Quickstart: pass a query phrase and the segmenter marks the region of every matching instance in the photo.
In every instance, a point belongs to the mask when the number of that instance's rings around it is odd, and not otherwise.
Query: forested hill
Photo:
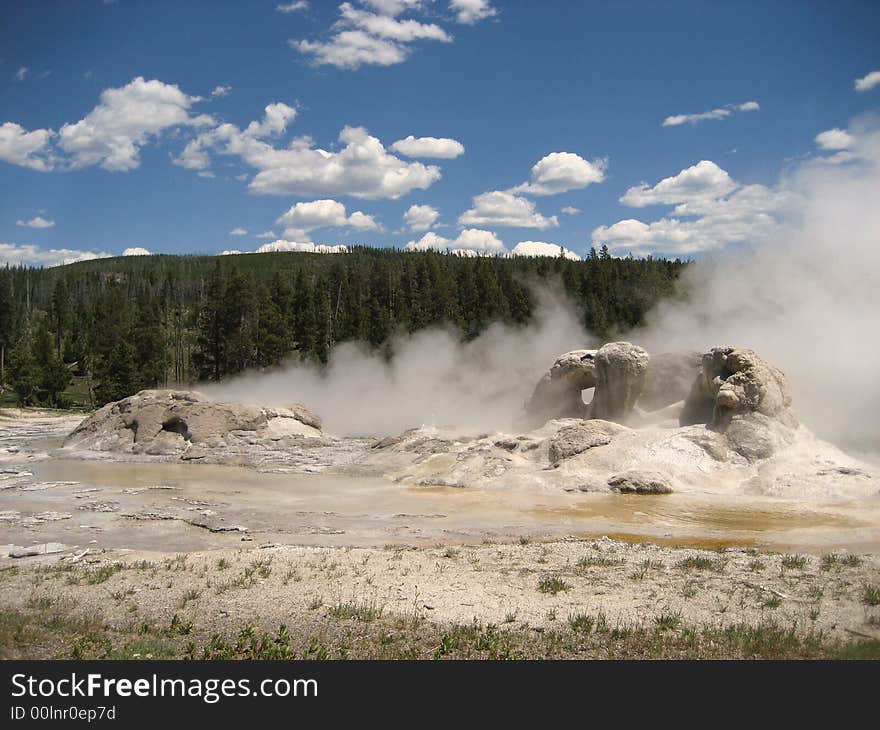
[[[387,350],[390,336],[446,322],[454,324],[465,339],[477,336],[490,322],[526,323],[536,304],[531,281],[564,288],[579,308],[585,327],[605,337],[639,324],[650,307],[660,298],[672,294],[685,263],[678,260],[613,258],[605,250],[582,261],[546,257],[522,258],[473,257],[362,247],[345,254],[269,253],[224,256],[154,256],[99,259],[47,269],[0,268],[0,350],[5,360],[3,385],[25,404],[65,405],[62,393],[76,377],[89,401],[96,405],[125,396],[143,388],[221,378],[249,368],[271,367],[292,356],[325,362],[335,343],[356,339]]]

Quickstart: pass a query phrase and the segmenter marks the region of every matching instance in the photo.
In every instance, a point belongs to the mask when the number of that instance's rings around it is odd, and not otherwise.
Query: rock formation
[[[528,427],[539,426],[551,419],[562,418],[587,418],[589,410],[582,398],[582,391],[596,386],[597,378],[594,360],[597,350],[575,350],[560,355],[550,368],[541,378],[525,407],[525,415]]]
[[[597,379],[594,397],[590,407],[590,417],[621,423],[625,422],[632,411],[642,392],[648,368],[649,356],[645,350],[628,342],[613,342],[605,345],[596,352],[595,359]]]
[[[592,448],[609,444],[615,434],[623,429],[618,425],[604,420],[595,419],[581,421],[572,425],[564,426],[553,435],[550,440],[548,453],[551,464],[555,464],[562,460],[584,452]]]
[[[792,401],[785,376],[777,369],[767,363],[751,350],[731,347],[718,347],[703,355],[700,374],[693,384],[684,405],[680,420],[682,426],[706,422],[713,430],[724,434],[732,449],[749,460],[767,458],[780,448],[791,442],[798,421],[791,407]]]
[[[631,470],[611,477],[607,483],[612,490],[624,493],[647,494],[671,494],[673,490],[665,476],[656,472]]]
[[[243,404],[214,402],[194,391],[159,390],[145,390],[123,400],[105,405],[80,424],[65,440],[64,447],[195,459],[242,445],[259,448],[291,446],[304,439],[322,438],[320,419],[298,403],[286,408],[266,408]]]

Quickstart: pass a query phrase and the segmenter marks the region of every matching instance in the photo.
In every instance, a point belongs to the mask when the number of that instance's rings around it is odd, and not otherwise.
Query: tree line
[[[564,290],[577,307],[585,327],[605,339],[642,323],[646,313],[660,298],[676,295],[676,282],[687,263],[678,260],[618,258],[593,250],[583,262],[557,257],[469,257],[439,253],[358,247],[346,254],[273,253],[226,256],[158,256],[100,259],[45,269],[19,266],[0,268],[0,385],[24,405],[71,406],[65,392],[74,380],[82,385],[83,405],[98,406],[146,388],[217,380],[250,369],[267,369],[295,359],[326,363],[336,343],[359,340],[391,357],[392,336],[442,324],[453,324],[465,340],[474,338],[495,320],[516,325],[528,323],[536,306],[535,283]]]

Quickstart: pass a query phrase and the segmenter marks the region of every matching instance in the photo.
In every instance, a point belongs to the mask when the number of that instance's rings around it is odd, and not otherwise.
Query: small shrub
[[[545,576],[540,579],[537,587],[540,592],[555,595],[560,592],[570,590],[570,585],[560,578],[556,576]]]

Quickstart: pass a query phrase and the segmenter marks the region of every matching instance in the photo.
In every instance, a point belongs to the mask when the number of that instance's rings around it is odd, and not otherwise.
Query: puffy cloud
[[[491,4],[490,0],[450,0],[449,6],[452,11],[457,13],[456,18],[457,22],[463,24],[472,25],[484,19],[496,16],[498,12]]]
[[[273,240],[278,238],[278,235],[272,230],[270,230],[256,235],[255,237],[259,239],[273,239]]]
[[[341,18],[336,25],[342,27],[348,26],[361,29],[374,36],[404,43],[408,43],[417,40],[435,40],[445,42],[451,42],[452,38],[439,26],[435,24],[426,24],[413,20],[399,20],[393,15],[381,12],[373,13],[358,9],[348,2],[344,2],[339,6]]]
[[[284,234],[285,239],[300,238],[307,241],[309,232],[315,229],[325,227],[350,227],[362,230],[377,230],[379,227],[372,216],[357,211],[348,216],[344,205],[336,200],[324,199],[307,202],[298,202],[277,219],[277,223],[286,227]]]
[[[263,121],[251,122],[244,131],[231,124],[222,124],[199,135],[187,145],[174,163],[190,169],[204,169],[210,165],[210,152],[238,156],[248,165],[259,171],[250,184],[251,191],[266,194],[293,195],[349,195],[361,198],[398,198],[416,188],[425,189],[441,177],[440,168],[416,162],[406,162],[388,152],[379,140],[362,127],[344,127],[338,138],[345,145],[339,152],[333,152],[316,148],[310,137],[298,137],[286,148],[277,148],[265,138],[281,135],[296,115],[296,110],[283,103],[267,105]]]
[[[248,231],[241,227],[237,227],[229,231],[229,235],[236,236],[243,236],[247,235]],[[275,237],[273,233],[273,238]]]
[[[420,9],[424,0],[362,0],[362,4],[366,5],[383,14],[395,17],[405,11],[416,10]]]
[[[339,6],[340,17],[333,26],[334,34],[326,41],[292,40],[288,43],[296,50],[310,56],[314,65],[330,65],[343,69],[356,69],[363,65],[387,66],[403,62],[408,57],[410,50],[409,44],[418,41],[431,40],[448,43],[453,40],[439,25],[408,19],[400,20],[397,16],[405,10],[418,8],[420,3],[394,2],[374,2],[367,0],[366,4],[377,12],[359,8],[347,1]]]
[[[26,244],[20,245],[16,244],[0,243],[0,265],[26,265],[50,267],[92,259],[110,257],[110,253],[65,249],[44,249],[32,244]]]
[[[297,12],[306,11],[310,5],[306,0],[296,0],[292,2],[277,5],[276,10],[281,13],[287,14]]]
[[[472,252],[489,255],[507,253],[503,243],[493,232],[479,229],[465,229],[454,239],[449,239],[431,232],[426,233],[421,239],[408,242],[405,250],[416,251],[432,250],[441,251],[451,250],[458,253],[468,252],[464,255],[472,255]]]
[[[27,76],[29,72],[29,68],[21,66],[15,73],[14,78],[18,81],[23,81]]]
[[[817,145],[824,150],[844,150],[850,147],[853,142],[853,137],[846,131],[838,128],[834,128],[818,134],[815,138]]]
[[[232,87],[227,85],[217,85],[211,94],[211,97],[215,98],[228,96],[231,93]]]
[[[208,116],[190,117],[189,108],[200,99],[183,93],[177,85],[166,84],[157,80],[146,81],[143,77],[137,77],[124,87],[107,89],[101,95],[101,103],[79,122],[63,125],[59,132],[59,146],[70,155],[69,166],[75,169],[97,164],[110,171],[127,171],[139,167],[139,150],[151,137],[155,137],[168,128],[182,125],[202,126],[213,122]]]
[[[580,214],[581,210],[575,207],[571,206],[567,206],[562,208],[560,212],[567,215],[575,215]]]
[[[224,250],[219,254],[222,255],[238,255],[243,253],[245,253],[240,250],[234,249],[230,250]]]
[[[725,195],[737,187],[727,172],[711,161],[703,160],[693,166],[685,169],[676,175],[663,179],[651,188],[645,183],[629,188],[620,199],[621,204],[633,207],[644,207],[649,205],[682,203],[715,198]]]
[[[266,105],[262,120],[251,121],[244,131],[231,124],[222,124],[202,133],[188,143],[179,156],[173,160],[174,164],[193,170],[205,170],[210,164],[210,151],[213,149],[225,154],[238,155],[255,166],[269,163],[275,149],[264,140],[268,137],[276,137],[284,133],[288,125],[297,117],[297,109],[280,102]]]
[[[405,162],[387,152],[381,142],[361,127],[345,127],[338,137],[345,146],[338,153],[307,147],[284,150],[264,149],[256,150],[256,154],[245,157],[246,161],[260,169],[249,186],[254,192],[272,194],[311,195],[317,194],[338,195],[349,195],[360,198],[398,198],[416,189],[425,189],[442,177],[439,168],[416,162]]]
[[[855,80],[854,85],[855,90],[861,92],[866,92],[880,85],[880,71],[872,71],[863,77]]]
[[[148,256],[153,254],[145,248],[141,247],[132,247],[124,249],[122,256],[128,257],[129,256]]]
[[[28,221],[22,220],[17,220],[16,225],[19,226],[40,229],[50,228],[55,226],[55,222],[50,220],[45,219],[40,216],[37,216]]]
[[[529,200],[506,191],[491,191],[473,197],[474,207],[464,212],[457,221],[460,225],[496,227],[501,226],[544,229],[558,226],[557,216],[545,217],[535,209],[535,204]]]
[[[464,146],[456,140],[450,138],[416,137],[410,135],[405,138],[397,141],[391,145],[391,149],[406,156],[414,158],[433,158],[452,159],[464,154],[465,150]]]
[[[723,119],[730,116],[735,111],[756,111],[760,109],[760,105],[755,101],[749,101],[739,104],[730,104],[723,107],[713,109],[705,112],[693,114],[682,114],[670,116],[665,119],[662,124],[663,127],[672,126],[679,126],[687,123],[692,124],[696,124],[702,121]]]
[[[531,181],[513,188],[510,192],[537,195],[551,195],[585,187],[593,183],[598,183],[604,181],[604,172],[607,167],[607,160],[598,159],[590,162],[576,154],[568,152],[553,152],[538,161],[531,170]]]
[[[264,244],[257,249],[256,253],[286,252],[327,253],[348,253],[349,247],[342,245],[317,245],[311,242],[299,242],[284,240],[277,240],[270,243]]]
[[[413,204],[404,214],[403,218],[411,231],[416,232],[426,231],[434,225],[438,219],[440,214],[438,210],[429,205],[421,205]]]
[[[0,160],[16,165],[44,172],[51,170],[53,166],[52,159],[48,152],[48,145],[54,134],[53,130],[43,129],[28,131],[16,123],[6,122],[0,126]]]
[[[643,185],[630,189],[621,199],[622,203],[636,207],[655,204],[674,205],[671,215],[649,223],[634,219],[624,219],[610,226],[600,226],[592,232],[593,245],[606,245],[616,253],[686,255],[721,249],[731,243],[757,242],[768,239],[778,228],[779,217],[797,205],[797,196],[783,189],[774,189],[761,185],[741,185],[732,180],[727,173],[712,162],[702,162],[660,182],[652,188]]]
[[[502,241],[491,231],[470,228],[472,229],[463,229],[453,243],[456,248],[475,250],[490,253],[502,253],[506,251]]]
[[[331,65],[341,69],[352,70],[364,65],[372,65],[387,66],[401,63],[408,58],[408,49],[403,45],[384,39],[374,37],[362,31],[343,31],[327,42],[300,40],[290,40],[291,48],[312,56],[312,63],[316,65]]]
[[[515,246],[510,255],[512,256],[535,257],[541,256],[550,257],[555,257],[562,256],[567,259],[574,260],[580,260],[580,256],[558,244],[536,241],[522,241]]]
[[[297,117],[297,109],[281,102],[276,102],[265,107],[263,120],[257,121],[252,121],[245,130],[243,135],[257,139],[281,135],[285,132],[288,126]]]

